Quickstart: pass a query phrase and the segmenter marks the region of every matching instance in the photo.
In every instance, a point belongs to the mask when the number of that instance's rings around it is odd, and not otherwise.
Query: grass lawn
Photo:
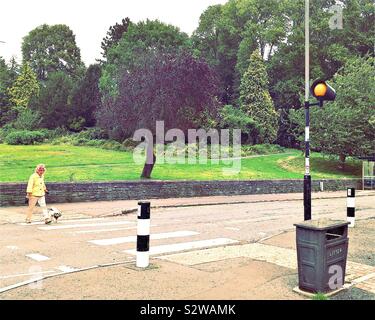
[[[144,165],[133,163],[133,154],[129,152],[105,150],[100,148],[63,145],[51,145],[15,146],[0,144],[0,182],[26,182],[28,178],[38,163],[43,163],[47,165],[46,182],[86,181],[138,180]],[[234,175],[227,175],[223,174],[223,168],[231,168],[233,163],[225,164],[221,162],[217,164],[193,164],[156,164],[151,178],[161,180],[234,180],[257,179],[302,179],[304,172],[304,157],[300,150],[287,149],[285,153],[263,156],[257,156],[241,159],[241,169],[239,173]],[[353,178],[360,177],[361,171],[361,165],[359,161],[350,160],[346,163],[345,170],[339,170],[337,161],[324,158],[319,153],[312,153],[311,158],[312,179],[327,178]]]

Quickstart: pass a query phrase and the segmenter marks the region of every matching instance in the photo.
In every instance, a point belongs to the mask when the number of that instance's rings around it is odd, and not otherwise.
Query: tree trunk
[[[345,164],[346,156],[347,155],[341,154],[339,156],[340,163],[339,164],[339,169],[343,170],[345,168]]]
[[[156,157],[153,151],[153,144],[148,144],[148,149],[146,155],[146,162],[145,164],[141,175],[141,179],[150,179],[153,168],[156,161]]]

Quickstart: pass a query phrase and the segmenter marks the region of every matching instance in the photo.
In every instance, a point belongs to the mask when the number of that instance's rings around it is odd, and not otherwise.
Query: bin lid
[[[307,229],[320,230],[322,230],[321,231],[330,229],[343,226],[347,226],[351,223],[343,220],[325,219],[327,218],[323,219],[310,220],[300,223],[294,224],[294,226]]]

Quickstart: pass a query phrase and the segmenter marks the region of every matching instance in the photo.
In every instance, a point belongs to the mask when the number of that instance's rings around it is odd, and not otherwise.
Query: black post
[[[310,105],[308,101],[306,101],[305,104],[305,164],[304,187],[304,220],[311,220],[311,186],[310,165],[310,149],[309,134],[310,116],[309,109]]]
[[[137,236],[137,247],[136,266],[142,268],[148,267],[149,263],[149,250],[150,228],[150,202],[146,201],[138,201],[138,213]]]
[[[355,188],[347,188],[347,220],[350,224],[349,223],[349,227],[354,227],[355,225]]]

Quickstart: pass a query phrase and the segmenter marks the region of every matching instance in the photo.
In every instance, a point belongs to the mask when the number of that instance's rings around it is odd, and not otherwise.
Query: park
[[[155,16],[145,9],[142,18],[125,12],[133,6],[126,4],[114,4],[122,14],[105,27],[102,35],[94,31],[96,57],[87,58],[89,50],[82,41],[84,28],[35,18],[35,27],[24,31],[11,55],[6,52],[12,42],[10,33],[0,33],[0,234],[0,300],[142,300],[142,314],[177,313],[178,308],[148,304],[149,300],[202,301],[225,300],[229,303],[207,305],[214,311],[232,310],[230,300],[375,300],[375,121],[374,42],[375,6],[371,0],[326,1],[322,0],[206,0],[200,6],[181,1],[185,9],[193,10],[189,30],[165,17],[167,3],[154,3]],[[54,221],[47,216],[52,209],[63,215]],[[104,9],[96,15],[113,19],[113,14]],[[170,14],[180,12],[170,2]]]

